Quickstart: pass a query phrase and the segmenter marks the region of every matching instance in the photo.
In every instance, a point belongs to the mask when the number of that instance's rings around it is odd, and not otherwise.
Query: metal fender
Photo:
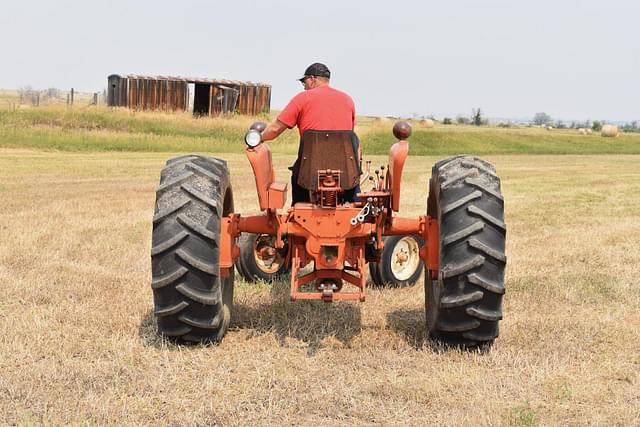
[[[388,183],[388,187],[391,192],[391,207],[393,211],[398,212],[400,205],[400,192],[402,173],[405,162],[408,155],[409,145],[406,140],[401,140],[392,145],[389,156]]]
[[[254,173],[260,208],[263,211],[269,208],[269,189],[275,178],[275,173],[273,168],[271,151],[269,147],[266,143],[262,143],[253,148],[247,148],[245,151],[251,165]]]

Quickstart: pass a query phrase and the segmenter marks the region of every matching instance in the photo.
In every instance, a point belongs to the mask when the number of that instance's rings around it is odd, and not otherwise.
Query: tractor
[[[181,342],[220,342],[231,322],[235,270],[248,281],[290,278],[290,300],[319,300],[329,303],[344,301],[366,301],[367,263],[370,278],[374,285],[404,286],[414,284],[424,269],[426,332],[430,338],[448,345],[471,347],[491,345],[497,337],[504,291],[505,245],[504,201],[494,165],[473,156],[461,155],[438,161],[432,168],[425,214],[416,218],[398,217],[402,172],[408,155],[411,126],[405,121],[395,123],[392,131],[397,140],[390,148],[388,163],[371,172],[371,162],[363,162],[356,135],[351,131],[306,131],[301,138],[297,184],[309,191],[310,201],[297,203],[285,210],[288,183],[276,180],[270,147],[260,138],[265,123],[255,122],[245,134],[246,154],[254,172],[260,215],[244,216],[235,212],[229,171],[225,160],[201,155],[186,155],[167,160],[157,187],[151,251],[154,310],[159,334]],[[345,195],[357,189],[356,197],[348,199]]]

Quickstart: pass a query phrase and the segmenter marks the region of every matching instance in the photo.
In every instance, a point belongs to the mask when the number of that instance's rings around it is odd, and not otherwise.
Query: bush
[[[452,123],[452,119],[448,117],[444,117],[442,123],[445,125],[451,125]]]
[[[638,121],[634,121],[630,123],[626,123],[622,128],[623,131],[626,132],[640,132],[640,128],[638,125]]]
[[[595,120],[594,119],[592,126],[592,130],[597,132],[600,131],[601,131],[603,123],[601,121]]]

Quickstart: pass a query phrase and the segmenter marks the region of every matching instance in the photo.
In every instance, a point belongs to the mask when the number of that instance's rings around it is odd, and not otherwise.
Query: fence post
[[[70,105],[73,106],[74,100],[74,90],[75,89],[71,88],[70,97]]]

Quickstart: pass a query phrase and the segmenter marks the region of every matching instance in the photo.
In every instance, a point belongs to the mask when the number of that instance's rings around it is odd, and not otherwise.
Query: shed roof
[[[129,74],[112,74],[108,78],[115,77],[136,79],[155,80],[180,81],[189,83],[208,84],[236,85],[241,86],[247,86],[270,87],[270,85],[263,83],[247,81],[243,81],[223,79],[197,78],[192,77],[170,76],[153,76]]]

